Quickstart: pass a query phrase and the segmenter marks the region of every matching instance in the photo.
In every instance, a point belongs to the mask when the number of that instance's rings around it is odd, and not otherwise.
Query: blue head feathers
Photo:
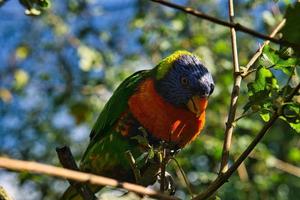
[[[174,105],[179,106],[186,105],[190,99],[194,96],[198,96],[201,98],[208,98],[212,93],[214,89],[214,82],[211,75],[207,69],[200,61],[197,57],[189,53],[184,53],[179,56],[175,59],[169,64],[171,65],[168,70],[164,75],[164,76],[156,81],[156,88],[158,92],[165,100]]]

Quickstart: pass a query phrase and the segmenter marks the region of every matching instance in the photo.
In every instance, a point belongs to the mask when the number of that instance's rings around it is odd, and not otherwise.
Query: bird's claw
[[[174,180],[171,174],[167,172],[165,172],[164,183],[164,191],[166,191],[170,194],[168,195],[174,195],[176,191],[176,185]],[[161,182],[161,173],[158,177],[158,180],[160,184]]]

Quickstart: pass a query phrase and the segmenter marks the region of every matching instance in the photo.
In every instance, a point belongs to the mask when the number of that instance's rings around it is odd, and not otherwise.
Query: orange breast
[[[194,140],[199,134],[203,127],[205,122],[205,110],[198,119],[195,114],[183,108],[177,108],[164,100],[156,91],[154,87],[154,83],[152,79],[148,79],[141,84],[137,92],[128,100],[129,108],[134,117],[155,137],[162,140],[167,141],[171,141],[177,144],[182,147]]]

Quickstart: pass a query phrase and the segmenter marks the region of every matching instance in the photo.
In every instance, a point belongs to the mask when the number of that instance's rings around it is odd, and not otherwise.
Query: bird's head
[[[159,94],[169,103],[178,107],[183,107],[189,110],[199,117],[201,113],[206,109],[207,103],[208,98],[212,93],[214,89],[214,82],[210,73],[204,65],[200,61],[196,56],[186,51],[177,51],[172,54],[161,61],[156,67],[155,82],[155,86]]]

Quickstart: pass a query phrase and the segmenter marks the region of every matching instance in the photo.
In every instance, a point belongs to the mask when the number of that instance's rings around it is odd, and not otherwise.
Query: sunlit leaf
[[[19,70],[16,70],[14,74],[15,80],[15,87],[16,89],[20,89],[24,87],[28,83],[29,77],[28,73],[25,71],[21,69],[17,69]]]
[[[274,65],[278,62],[279,58],[279,56],[275,54],[275,50],[273,50],[270,46],[266,45],[263,49],[263,53],[259,61],[260,64],[265,67],[270,67]]]
[[[181,31],[184,27],[183,21],[181,20],[173,20],[171,24],[172,24],[174,30],[179,31]]]
[[[300,162],[300,149],[295,147],[294,147],[290,149],[288,153],[288,156],[289,160],[296,162]]]
[[[41,14],[41,11],[35,8],[29,8],[31,9],[27,9],[25,10],[25,14],[31,16],[37,16]]]
[[[282,119],[288,123],[297,133],[300,133],[300,103],[298,102],[292,102],[294,103],[289,103],[284,106],[283,109],[283,114]]]
[[[290,75],[291,75],[294,69],[294,67],[298,65],[299,63],[299,58],[297,57],[291,57],[294,56],[288,52],[290,52],[289,49],[291,48],[283,48],[282,50],[278,51],[273,49],[269,46],[268,45],[264,47],[262,56],[261,57],[259,61],[260,65],[265,67],[268,68],[272,67],[274,69],[283,71],[285,74]]]
[[[266,122],[269,121],[270,117],[270,113],[266,110],[263,110],[260,114],[261,118]]]
[[[102,56],[98,51],[94,49],[84,45],[80,45],[77,50],[80,58],[79,65],[80,68],[84,71],[89,71],[93,69],[101,69],[103,60]]]
[[[16,50],[15,54],[17,59],[22,60],[26,58],[27,58],[28,54],[29,54],[29,50],[27,46],[21,45],[23,46],[19,46]]]
[[[12,95],[10,91],[4,88],[0,88],[0,99],[5,102],[6,102],[6,103],[11,101],[12,99]]]

